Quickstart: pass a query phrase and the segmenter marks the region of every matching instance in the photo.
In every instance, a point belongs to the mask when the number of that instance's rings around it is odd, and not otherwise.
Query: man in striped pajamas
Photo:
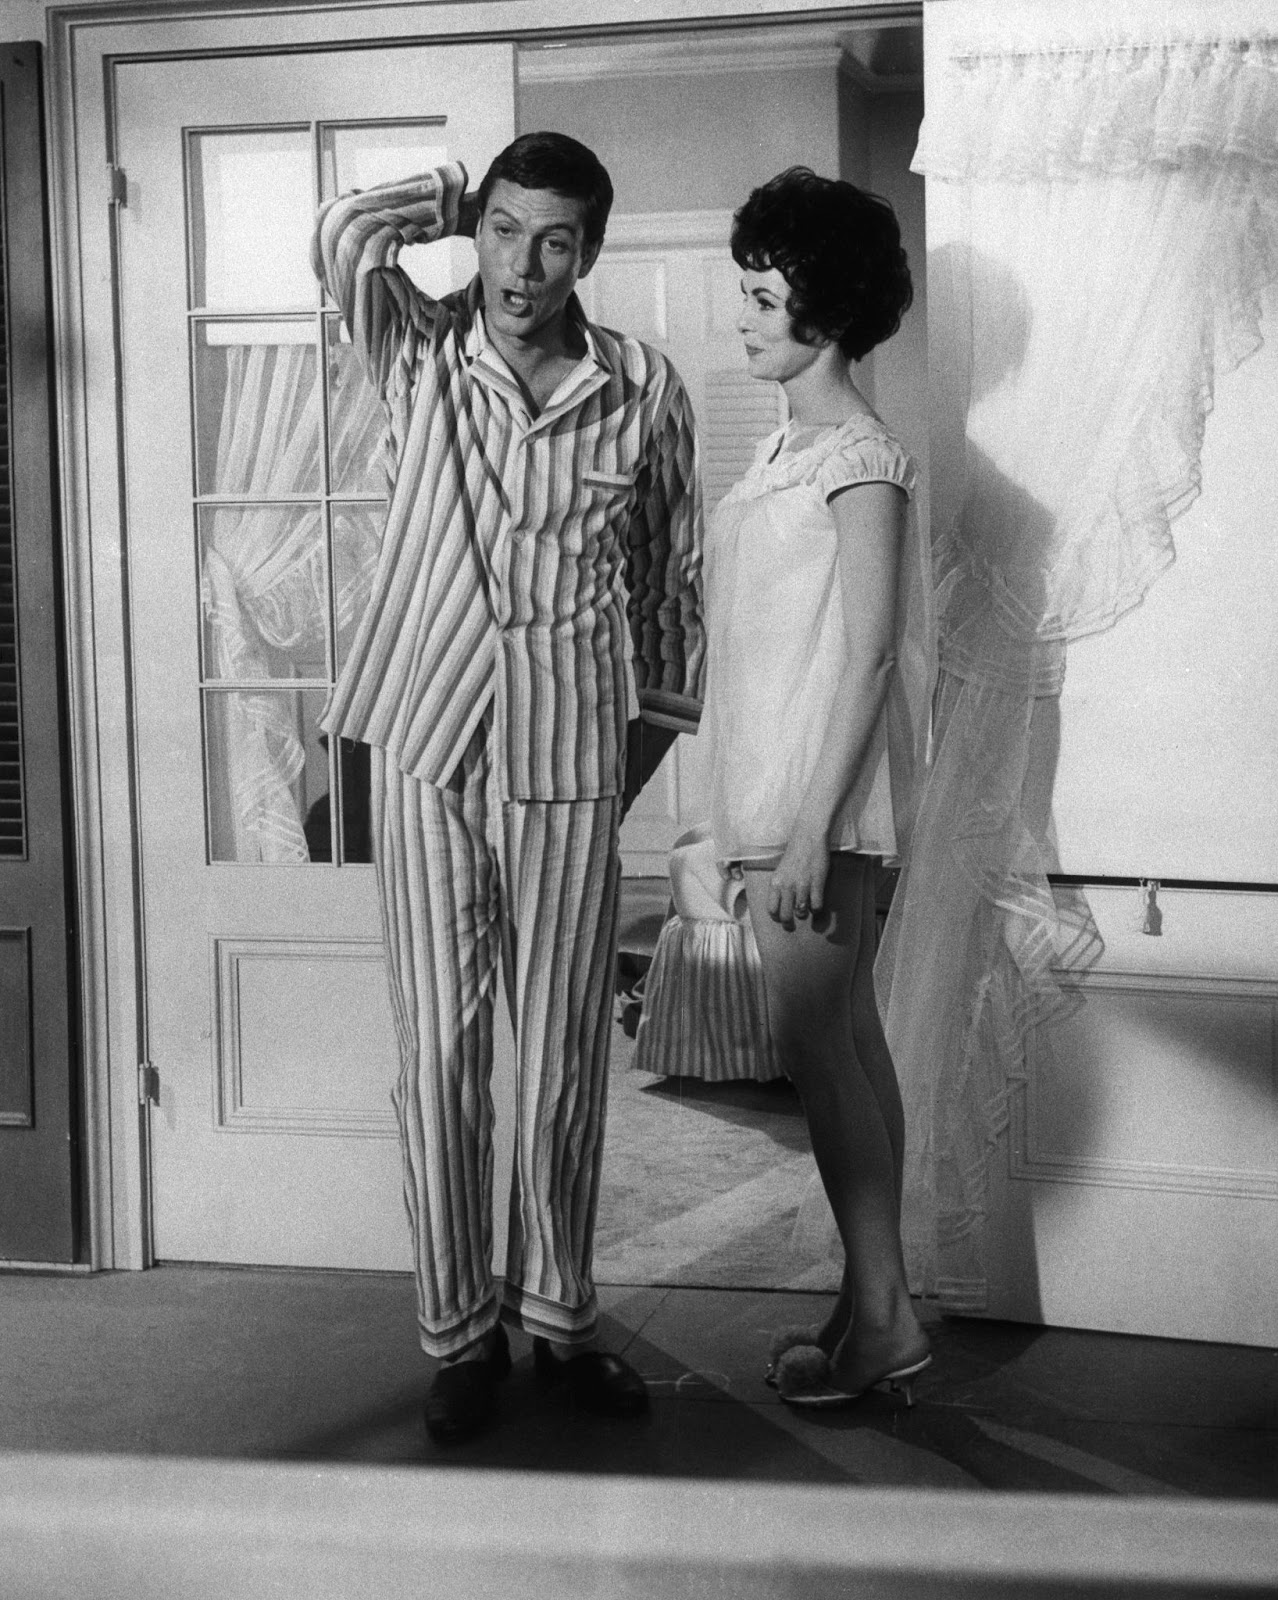
[[[670,362],[638,341],[589,324],[572,290],[597,259],[613,191],[593,152],[558,133],[520,137],[497,158],[473,197],[460,164],[333,201],[319,214],[313,258],[385,407],[393,489],[373,593],[323,721],[329,733],[372,745],[374,847],[402,1069],[396,1088],[424,1350],[442,1360],[425,1407],[428,1429],[440,1441],[466,1437],[487,1422],[510,1358],[501,1316],[533,1332],[537,1368],[590,1410],[622,1416],[645,1408],[643,1380],[621,1359],[596,1348],[591,1258],[603,1136],[620,872],[618,822],[679,731],[696,728],[704,659],[700,571],[700,512],[691,406]],[[500,1297],[491,1273],[492,1024],[499,952],[517,1039],[517,1119],[506,1272]],[[473,233],[480,271],[466,290],[433,302],[395,264],[401,246]]]

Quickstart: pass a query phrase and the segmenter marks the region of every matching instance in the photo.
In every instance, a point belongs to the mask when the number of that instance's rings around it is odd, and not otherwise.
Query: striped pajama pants
[[[446,789],[404,775],[382,749],[372,749],[374,849],[401,1070],[393,1096],[401,1132],[405,1195],[412,1235],[422,1347],[434,1357],[452,1355],[491,1329],[502,1312],[533,1333],[570,1343],[590,1337],[597,1316],[591,1266],[603,1141],[620,881],[618,798],[548,802],[499,800],[489,762],[490,728],[482,726]],[[503,1305],[492,1276],[492,1108],[493,1020],[500,956],[516,1041],[516,1126]]]

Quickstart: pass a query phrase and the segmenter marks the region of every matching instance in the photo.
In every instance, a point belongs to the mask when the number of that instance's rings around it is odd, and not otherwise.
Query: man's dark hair
[[[895,332],[914,295],[895,213],[887,201],[846,181],[821,178],[806,167],[795,166],[754,190],[734,217],[730,246],[737,265],[752,271],[779,270],[791,289],[786,308],[792,321],[794,337],[805,344],[824,338],[836,342],[844,356],[857,361]]]
[[[588,249],[602,242],[613,198],[613,188],[606,169],[590,149],[573,138],[558,132],[543,131],[521,135],[496,156],[481,182],[477,195],[480,215],[485,211],[493,185],[499,178],[528,189],[548,189],[564,197],[584,202],[583,243]]]

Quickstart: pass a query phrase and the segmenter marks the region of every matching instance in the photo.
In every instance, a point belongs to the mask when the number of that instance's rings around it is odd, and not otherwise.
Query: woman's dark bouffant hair
[[[732,254],[740,268],[757,271],[779,270],[791,288],[787,306],[796,339],[804,343],[832,339],[847,358],[858,361],[897,330],[914,294],[896,217],[888,201],[844,181],[821,178],[808,168],[795,165],[753,191],[735,215],[731,237]]]

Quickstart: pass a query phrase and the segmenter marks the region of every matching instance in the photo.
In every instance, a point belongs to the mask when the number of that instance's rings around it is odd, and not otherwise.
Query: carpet
[[[795,1227],[815,1173],[807,1129],[797,1097],[788,1082],[707,1084],[691,1079],[653,1077],[630,1069],[635,1044],[618,1028],[614,1037],[603,1180],[595,1244],[595,1273],[598,1283],[773,1289],[834,1290],[838,1285],[840,1265],[827,1256],[805,1253]]]

